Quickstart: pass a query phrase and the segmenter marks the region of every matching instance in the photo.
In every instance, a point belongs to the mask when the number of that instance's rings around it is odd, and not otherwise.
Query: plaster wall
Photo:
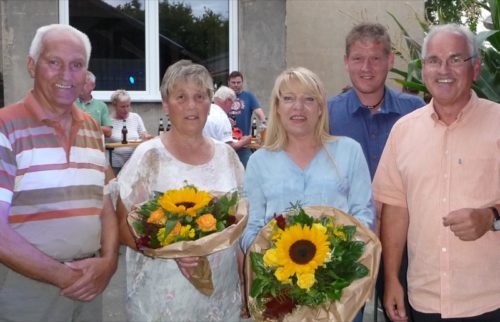
[[[26,95],[27,91],[32,87],[33,82],[27,71],[26,65],[29,48],[32,39],[38,27],[58,21],[58,4],[57,0],[39,0],[35,1],[25,0],[1,0],[2,12],[1,20],[2,32],[2,63],[4,86],[4,94],[5,104],[9,104],[17,101]]]
[[[255,93],[265,111],[269,109],[269,98],[276,76],[287,67],[302,65],[318,73],[325,84],[329,96],[338,93],[342,87],[350,82],[343,66],[344,40],[346,34],[354,24],[367,20],[380,22],[388,27],[394,44],[404,52],[403,41],[399,30],[387,11],[393,13],[403,23],[413,37],[422,38],[421,30],[415,18],[415,12],[421,17],[423,13],[424,0],[412,0],[406,1],[390,0],[238,0],[238,24],[239,70],[243,73],[246,89]],[[26,58],[31,40],[37,28],[42,25],[58,22],[58,0],[0,0],[1,18],[1,47],[0,70],[4,77],[5,104],[10,104],[22,98],[31,87],[33,83],[26,70]],[[159,118],[164,115],[160,103],[145,103],[133,102],[133,109],[142,116],[150,133],[156,134]],[[405,66],[404,62],[397,60],[396,66]]]
[[[344,66],[343,58],[345,51],[345,37],[352,27],[360,22],[371,21],[380,23],[388,29],[394,47],[399,49],[405,55],[407,50],[400,29],[388,13],[393,14],[404,26],[412,37],[420,41],[423,37],[423,33],[414,15],[423,17],[424,7],[424,0],[403,1],[393,0],[380,1],[370,0],[288,0],[286,8],[287,13],[286,17],[287,35],[286,58],[287,66],[304,66],[314,71],[324,82],[328,96],[337,95],[343,87],[351,83]],[[396,89],[401,87],[389,78],[397,76],[389,72],[387,85]],[[406,62],[396,56],[395,67],[406,67]]]

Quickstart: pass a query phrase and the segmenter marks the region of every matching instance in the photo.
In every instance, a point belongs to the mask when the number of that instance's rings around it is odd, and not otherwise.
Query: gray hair
[[[87,80],[88,80],[93,83],[97,82],[96,81],[96,77],[91,71],[87,71],[87,75],[86,76]]]
[[[236,100],[236,95],[234,91],[230,88],[226,86],[223,85],[219,87],[219,88],[214,94],[214,99],[218,98],[219,99],[223,101],[228,100],[226,99],[231,99],[232,101]]]
[[[131,100],[131,98],[128,92],[124,89],[118,89],[112,94],[110,99],[112,104],[114,105],[118,102],[132,101]]]
[[[478,58],[478,48],[475,39],[475,35],[470,30],[463,26],[453,23],[441,25],[436,25],[432,26],[430,30],[423,40],[421,55],[422,59],[425,59],[427,54],[427,48],[430,40],[437,34],[443,32],[447,32],[451,33],[456,34],[463,37],[466,41],[469,49],[469,54],[473,57],[472,61]]]
[[[42,49],[42,47],[44,38],[48,33],[53,32],[68,32],[73,35],[77,37],[82,43],[84,47],[86,56],[86,65],[88,66],[91,54],[91,44],[88,36],[84,33],[73,27],[69,25],[61,24],[51,24],[38,28],[32,41],[30,47],[29,51],[29,55],[36,64],[38,60]]]
[[[175,85],[179,82],[193,82],[199,86],[206,89],[209,97],[212,97],[213,93],[213,81],[211,75],[205,67],[199,64],[196,64],[189,60],[179,60],[179,61],[169,66],[164,75],[161,83],[160,90],[163,101],[167,100],[169,93],[171,93]]]

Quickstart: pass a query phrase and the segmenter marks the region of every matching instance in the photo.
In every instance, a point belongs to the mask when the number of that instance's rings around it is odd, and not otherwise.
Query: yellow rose
[[[291,282],[290,276],[292,275],[291,272],[283,267],[279,267],[275,272],[274,274],[277,280],[284,284],[290,284]]]
[[[164,225],[166,221],[166,217],[162,208],[158,208],[157,210],[153,211],[147,220],[148,223],[151,223],[160,225]]]
[[[208,214],[204,214],[200,216],[200,217],[196,219],[196,222],[201,231],[206,232],[208,232],[216,230],[216,227],[217,221],[213,215],[209,213]]]
[[[297,274],[297,284],[300,288],[304,289],[308,289],[312,287],[314,285],[315,281],[315,275],[312,273],[304,273],[302,274]]]
[[[265,253],[263,257],[264,264],[268,267],[275,267],[280,265],[280,263],[277,257],[277,254],[276,249],[268,249]]]

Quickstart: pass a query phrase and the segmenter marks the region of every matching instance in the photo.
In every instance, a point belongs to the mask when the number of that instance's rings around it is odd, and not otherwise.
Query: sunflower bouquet
[[[246,277],[251,283],[249,290],[249,309],[256,320],[285,320],[296,321],[307,320],[346,321],[351,320],[370,294],[376,277],[380,255],[380,244],[377,237],[353,218],[337,209],[326,207],[302,207],[297,203],[290,208],[285,215],[276,216],[259,234],[249,250],[250,263],[246,262],[250,272]]]
[[[181,257],[196,256],[200,257],[199,266],[191,272],[191,282],[200,292],[209,295],[213,292],[209,262],[206,256],[210,254],[227,248],[234,244],[240,237],[247,221],[247,209],[246,200],[239,197],[237,192],[225,193],[203,191],[198,189],[193,185],[186,185],[179,189],[168,190],[163,193],[155,192],[151,199],[141,204],[135,206],[132,212],[128,214],[127,221],[136,240],[137,246],[146,256],[172,259]]]

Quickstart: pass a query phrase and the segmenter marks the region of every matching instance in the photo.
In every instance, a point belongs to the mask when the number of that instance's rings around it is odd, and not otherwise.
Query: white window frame
[[[145,56],[146,87],[144,91],[128,91],[131,96],[132,101],[141,102],[161,102],[160,90],[159,51],[159,43],[158,39],[159,29],[159,0],[144,0],[145,10],[145,38],[146,58]],[[238,0],[228,0],[229,6],[229,71],[238,70]],[[59,0],[59,22],[63,24],[69,24],[69,0]],[[103,91],[95,90],[92,95],[99,100],[109,101],[113,91]]]

